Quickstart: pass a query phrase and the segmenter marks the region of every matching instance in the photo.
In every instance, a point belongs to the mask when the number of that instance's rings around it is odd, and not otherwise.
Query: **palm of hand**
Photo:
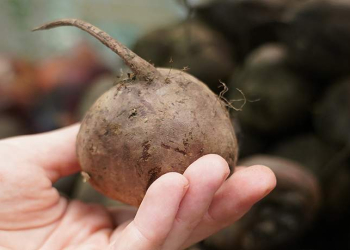
[[[0,249],[98,249],[173,250],[182,249],[206,237],[237,220],[247,212],[253,204],[270,192],[275,187],[275,177],[268,168],[261,166],[245,168],[237,168],[236,172],[228,179],[229,170],[226,163],[221,157],[214,155],[204,156],[189,167],[184,174],[170,173],[163,176],[151,185],[143,202],[137,212],[131,208],[112,210],[98,205],[86,204],[76,201],[69,201],[63,197],[52,187],[52,183],[62,177],[80,171],[75,154],[75,137],[79,126],[74,126],[67,129],[36,136],[27,136],[0,141],[0,225]]]

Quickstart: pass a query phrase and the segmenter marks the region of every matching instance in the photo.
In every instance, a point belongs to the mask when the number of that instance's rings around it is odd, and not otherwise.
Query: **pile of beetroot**
[[[231,70],[220,78],[229,86],[228,100],[236,100],[241,98],[237,88],[243,91],[247,99],[247,103],[240,112],[232,110],[240,149],[238,164],[247,165],[254,163],[265,164],[273,169],[278,179],[277,188],[264,200],[258,204],[237,224],[206,240],[203,244],[203,249],[344,249],[349,248],[350,197],[347,192],[350,188],[350,21],[350,4],[346,1],[319,1],[249,0],[247,1],[214,1],[207,5],[195,7],[193,11],[195,18],[220,34],[231,47]],[[214,73],[220,65],[214,61],[212,67]],[[146,40],[152,39],[146,36]]]
[[[258,204],[241,221],[204,241],[200,247],[204,249],[247,249],[251,250],[284,249],[345,249],[350,246],[348,225],[350,218],[350,142],[350,3],[342,1],[226,0],[194,5],[187,4],[190,14],[186,21],[154,31],[140,38],[134,48],[135,52],[159,67],[189,68],[188,72],[202,80],[216,93],[220,93],[223,81],[229,89],[224,98],[236,108],[245,102],[242,112],[230,109],[239,144],[239,165],[265,164],[274,170],[278,180],[277,188],[264,200]],[[243,100],[240,90],[246,95]]]

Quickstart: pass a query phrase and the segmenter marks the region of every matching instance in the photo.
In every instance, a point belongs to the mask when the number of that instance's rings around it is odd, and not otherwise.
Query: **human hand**
[[[0,141],[0,249],[40,249],[44,250],[67,249],[79,249],[90,250],[94,249],[125,250],[175,250],[182,249],[201,240],[242,217],[254,204],[270,192],[276,185],[275,177],[271,170],[264,166],[238,167],[228,180],[229,169],[225,160],[218,155],[208,155],[199,159],[188,168],[183,175],[176,173],[169,173],[162,176],[151,185],[139,209],[128,208],[108,209],[103,206],[72,201],[60,196],[52,184],[60,178],[81,171],[75,153],[75,140],[79,127],[75,125],[58,131],[37,135],[17,137]]]

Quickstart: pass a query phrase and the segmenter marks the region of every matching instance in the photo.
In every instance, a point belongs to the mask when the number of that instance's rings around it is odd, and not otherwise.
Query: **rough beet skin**
[[[99,191],[112,198],[136,206],[140,204],[146,191],[153,181],[167,172],[176,172],[183,173],[190,164],[201,156],[212,153],[221,155],[233,169],[237,158],[237,145],[235,133],[225,106],[217,95],[212,92],[207,86],[192,76],[182,71],[171,69],[158,69],[141,58],[104,32],[88,23],[74,19],[63,19],[42,26],[34,30],[47,29],[62,26],[75,26],[91,34],[123,58],[134,74],[120,82],[100,97],[87,113],[82,123],[77,140],[77,152],[82,169],[89,178],[90,183]]]

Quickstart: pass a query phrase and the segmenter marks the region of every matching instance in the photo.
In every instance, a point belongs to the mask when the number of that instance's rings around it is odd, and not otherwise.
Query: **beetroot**
[[[246,60],[243,68],[232,80],[228,86],[232,89],[237,88],[243,91],[247,99],[252,101],[246,104],[242,112],[238,113],[238,119],[240,122],[243,130],[250,131],[260,135],[278,135],[290,132],[305,125],[306,120],[310,114],[313,95],[312,86],[289,67],[286,63],[288,56],[284,47],[279,44],[267,44],[252,52]],[[228,99],[236,100],[240,98],[237,91],[231,91]]]
[[[81,125],[77,140],[77,152],[80,163],[85,176],[95,188],[111,198],[136,206],[140,204],[149,186],[160,176],[168,172],[176,172],[183,173],[190,164],[203,155],[212,153],[221,155],[233,169],[237,158],[237,145],[235,133],[227,110],[220,98],[216,95],[204,84],[192,76],[182,71],[171,69],[159,69],[141,58],[104,32],[90,24],[77,19],[63,19],[42,26],[34,30],[40,30],[63,26],[75,26],[91,34],[120,56],[133,72],[127,79],[123,80],[100,97],[87,113]]]

